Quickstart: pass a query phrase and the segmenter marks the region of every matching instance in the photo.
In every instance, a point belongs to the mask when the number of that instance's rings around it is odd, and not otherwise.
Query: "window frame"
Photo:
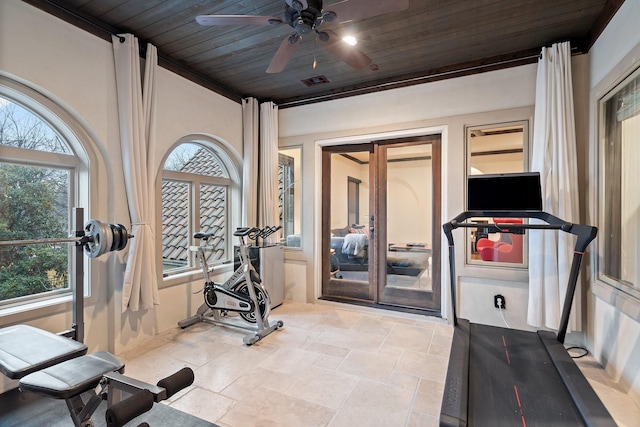
[[[284,155],[291,160],[293,179],[292,186],[289,193],[293,195],[293,205],[289,212],[293,212],[293,232],[288,235],[292,236],[299,235],[299,244],[295,246],[291,246],[287,245],[287,236],[283,230],[281,235],[282,237],[281,241],[286,251],[301,252],[303,248],[304,235],[304,231],[303,198],[303,160],[302,162],[304,151],[302,145],[292,145],[278,148],[278,168],[279,170]],[[279,206],[281,202],[280,192],[278,191],[275,202]],[[278,188],[281,183],[278,182]]]
[[[68,198],[67,202],[68,210],[67,230],[72,230],[74,226],[73,222],[73,202],[76,191],[77,169],[79,165],[79,161],[75,156],[63,154],[61,158],[59,154],[20,148],[1,146],[4,154],[0,156],[0,163],[18,165],[28,167],[40,167],[67,171],[69,179],[68,186]],[[68,278],[67,287],[60,289],[48,291],[36,294],[25,295],[7,300],[0,300],[0,309],[17,307],[26,304],[42,301],[46,301],[58,298],[62,296],[70,296],[75,282],[74,253],[74,245],[67,244],[67,260]],[[52,161],[57,158],[61,162],[59,163]],[[85,296],[88,296],[87,291],[89,289],[85,289]],[[6,156],[5,149],[10,155]],[[53,154],[53,156],[47,156],[47,154]]]
[[[230,190],[232,183],[230,178],[215,177],[187,172],[163,170],[162,175],[162,183],[166,180],[176,182],[187,183],[189,187],[190,199],[189,229],[188,236],[190,240],[193,240],[192,235],[195,231],[200,231],[199,221],[200,217],[197,213],[201,211],[200,192],[200,186],[204,184],[225,187],[226,199],[229,200]],[[234,257],[230,257],[232,251],[229,213],[230,210],[228,204],[225,207],[225,234],[224,238],[226,243],[225,248],[225,257],[221,260],[215,262],[214,265],[231,261]],[[195,253],[190,252],[187,266],[172,269],[167,273],[163,272],[163,276],[166,277],[200,268],[196,261]],[[195,244],[193,241],[189,244]]]
[[[88,193],[92,185],[89,167],[90,159],[95,158],[91,143],[92,138],[77,116],[67,111],[50,98],[24,83],[18,82],[0,74],[0,95],[27,110],[43,122],[64,141],[71,153],[60,153],[6,146],[2,146],[0,162],[25,166],[43,167],[68,171],[69,180],[68,197],[68,230],[75,228],[73,212],[74,207],[90,208]],[[9,321],[24,321],[34,316],[43,316],[59,309],[59,304],[69,304],[73,297],[73,287],[76,282],[76,273],[74,245],[68,244],[68,287],[50,292],[23,296],[0,302],[0,317]],[[92,285],[95,281],[91,280],[100,268],[92,269],[90,265],[85,265],[85,275],[83,281],[84,296],[90,304],[94,302]]]
[[[606,130],[605,103],[618,94],[625,84],[636,78],[640,78],[640,60],[636,61],[632,60],[630,66],[614,80],[607,84],[603,82],[599,86],[601,90],[596,89],[592,95],[592,104],[595,110],[595,133],[593,155],[595,156],[594,163],[597,179],[593,185],[597,211],[596,222],[599,229],[599,236],[596,240],[595,250],[592,250],[592,264],[594,281],[595,285],[593,289],[594,293],[603,299],[615,305],[633,318],[640,319],[640,282],[631,287],[623,281],[606,274],[605,264],[606,241],[603,235],[606,228],[606,210],[604,192],[605,192],[606,164],[607,159],[605,136]]]
[[[530,172],[531,130],[530,118],[519,119],[491,122],[475,125],[468,125],[464,127],[465,149],[464,200],[464,205],[466,210],[467,190],[466,182],[472,168],[471,135],[473,131],[491,128],[509,127],[522,126],[523,143],[522,144],[522,172]],[[529,264],[528,259],[528,234],[524,235],[522,240],[523,250],[523,258],[522,263],[517,263],[493,261],[485,261],[477,259],[472,259],[472,234],[474,230],[470,228],[465,231],[466,238],[464,240],[464,255],[465,265],[470,267],[489,268],[501,268],[524,272],[528,271]],[[500,173],[492,171],[490,172],[483,172],[483,174]],[[478,220],[484,220],[488,218],[475,218]],[[482,228],[482,224],[480,224],[478,229]]]

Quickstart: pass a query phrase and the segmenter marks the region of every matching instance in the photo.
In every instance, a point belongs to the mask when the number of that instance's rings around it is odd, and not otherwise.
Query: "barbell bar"
[[[105,224],[98,220],[90,219],[85,225],[83,230],[74,232],[75,236],[71,236],[67,238],[34,239],[26,240],[0,241],[0,246],[13,246],[39,244],[73,243],[83,246],[84,252],[89,258],[95,258],[111,251],[119,251],[125,248],[129,239],[135,237],[129,234],[125,226],[121,224]]]

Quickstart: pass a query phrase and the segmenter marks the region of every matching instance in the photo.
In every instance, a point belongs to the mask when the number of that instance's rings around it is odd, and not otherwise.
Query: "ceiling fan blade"
[[[270,25],[281,24],[282,20],[279,18],[271,16],[234,15],[200,15],[195,18],[198,24],[205,26],[226,25]]]
[[[335,22],[344,22],[364,19],[388,13],[406,10],[409,6],[409,0],[346,0],[333,4],[327,7],[323,12],[332,12],[336,14]]]
[[[284,70],[292,54],[300,43],[301,38],[296,35],[292,35],[292,36],[285,38],[278,49],[266,71],[267,73],[272,74],[278,73]]]
[[[372,62],[370,58],[362,52],[342,41],[340,37],[334,32],[330,30],[326,30],[324,31],[329,37],[328,41],[324,41],[319,38],[317,39],[319,44],[356,70],[362,69],[366,67]]]

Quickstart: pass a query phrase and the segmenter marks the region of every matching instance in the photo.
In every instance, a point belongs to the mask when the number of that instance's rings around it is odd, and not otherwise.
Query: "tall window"
[[[293,147],[295,148],[279,149],[278,178],[278,203],[280,224],[282,228],[283,244],[288,247],[301,247],[301,187],[300,183],[301,173],[301,156],[302,152],[301,147]]]
[[[72,205],[76,197],[75,185],[80,162],[68,142],[55,130],[53,126],[27,107],[9,98],[0,95],[0,240],[24,240],[68,237],[71,227],[70,220]],[[59,244],[0,246],[0,306],[41,297],[58,295],[70,290],[70,255],[73,245]]]
[[[209,242],[208,262],[214,264],[232,259],[231,211],[233,210],[231,200],[236,181],[223,152],[200,143],[188,142],[179,145],[171,152],[164,163],[162,185],[162,240],[163,270],[165,276],[197,267],[194,255],[189,249],[191,245],[197,244],[192,237],[194,232],[201,231],[215,234]]]
[[[600,229],[598,265],[598,278],[618,288],[640,300],[640,269],[637,264],[640,257],[640,176],[638,165],[640,158],[640,67],[600,100],[599,106],[600,120],[600,131],[599,166],[600,172],[599,195],[600,208],[599,225]]]

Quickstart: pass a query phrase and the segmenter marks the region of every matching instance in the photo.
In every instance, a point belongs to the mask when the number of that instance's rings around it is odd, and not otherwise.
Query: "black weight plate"
[[[121,234],[120,244],[117,250],[122,250],[127,246],[128,238],[128,232],[125,226],[121,224],[117,224]]]
[[[116,250],[120,243],[121,238],[121,234],[116,225],[114,224],[109,224],[109,227],[113,237],[112,242],[110,249],[110,251],[112,251]]]

